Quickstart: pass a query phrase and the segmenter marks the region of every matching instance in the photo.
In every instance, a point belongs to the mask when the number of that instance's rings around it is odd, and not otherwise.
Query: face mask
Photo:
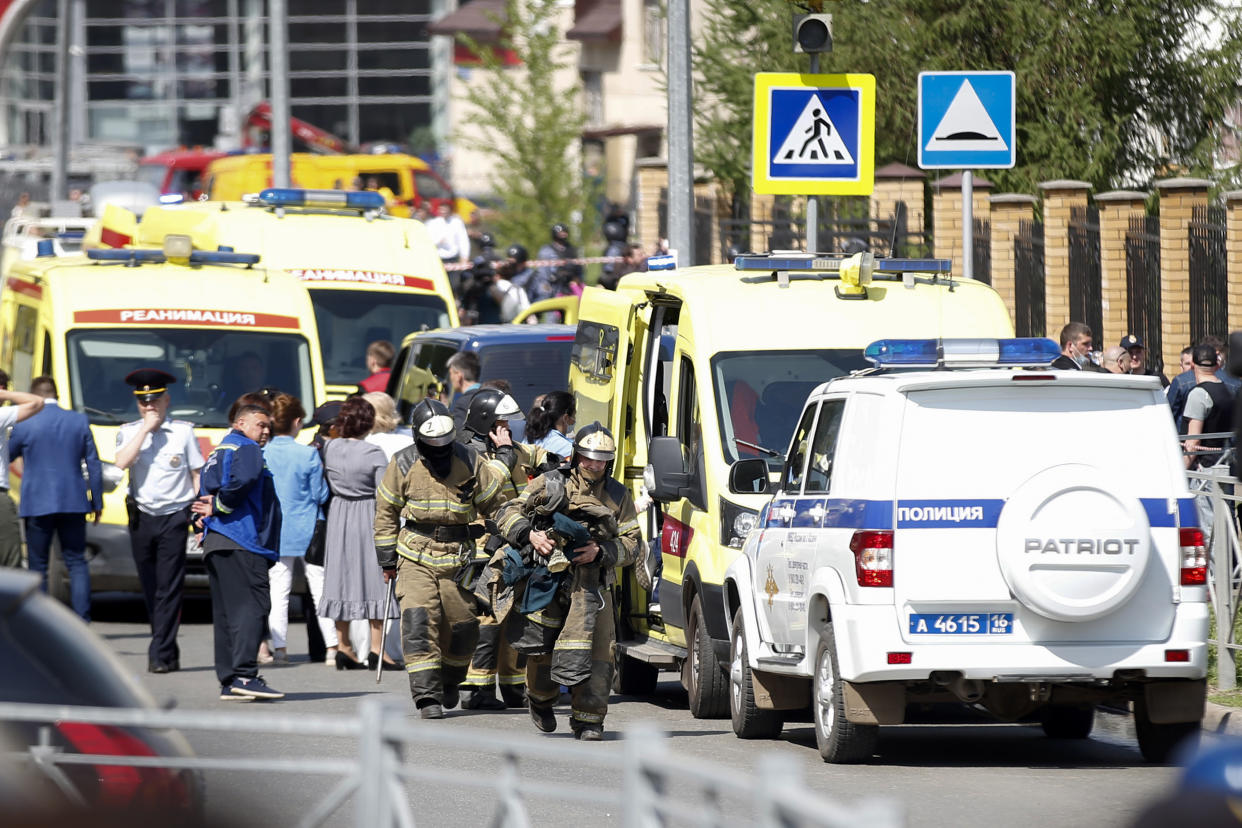
[[[445,477],[450,472],[453,447],[451,443],[444,446],[428,446],[419,441],[418,446],[420,452],[427,462],[434,475],[438,477]]]

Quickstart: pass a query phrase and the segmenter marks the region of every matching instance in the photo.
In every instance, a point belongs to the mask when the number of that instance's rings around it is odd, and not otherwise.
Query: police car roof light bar
[[[735,269],[741,271],[786,271],[838,273],[842,264],[851,257],[843,255],[759,255],[751,254],[739,256],[734,260]],[[930,258],[876,258],[874,273],[950,273],[952,260]]]
[[[1061,352],[1056,343],[1047,338],[1014,338],[1010,339],[966,339],[878,340],[864,348],[864,357],[878,367],[1009,367],[1048,366]]]
[[[341,208],[364,211],[377,211],[383,209],[385,205],[384,197],[379,192],[312,189],[268,188],[259,193],[257,201],[264,206],[277,208],[298,207],[337,209]]]
[[[238,253],[227,250],[219,250],[217,251],[195,251],[190,254],[189,260],[191,264],[242,264],[250,267],[260,262],[259,254]]]

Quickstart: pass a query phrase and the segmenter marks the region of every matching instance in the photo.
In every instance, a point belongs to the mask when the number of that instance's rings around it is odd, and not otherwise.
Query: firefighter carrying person
[[[410,420],[416,443],[393,455],[377,491],[374,533],[377,557],[387,583],[396,578],[396,594],[401,612],[402,648],[412,696],[423,719],[443,719],[445,708],[455,708],[459,698],[458,684],[464,679],[480,633],[471,592],[460,584],[458,578],[474,558],[476,533],[471,526],[480,515],[492,516],[516,458],[507,431],[496,431],[488,436],[496,446],[496,459],[490,459],[455,441],[455,426],[449,410],[437,400],[425,399],[413,407]]]
[[[536,727],[546,733],[557,729],[553,709],[561,683],[570,688],[572,698],[571,728],[579,741],[601,741],[614,669],[615,620],[612,593],[617,567],[633,564],[641,539],[636,511],[629,492],[609,475],[617,448],[611,433],[597,422],[580,430],[576,436],[572,463],[567,472],[551,471],[533,480],[518,498],[501,507],[497,521],[510,546],[504,551],[503,594],[497,593],[497,617],[510,623],[505,633],[518,651],[527,653],[526,692],[530,715]],[[548,566],[560,550],[573,564],[562,576],[549,575]],[[508,578],[524,564],[524,580],[513,582]],[[567,540],[562,551],[557,548],[557,535]],[[586,529],[589,535],[576,535],[573,525]],[[532,602],[534,592],[543,592],[542,601]]]
[[[482,521],[485,541],[479,546],[472,569],[466,577],[466,585],[473,583],[480,625],[478,644],[462,687],[461,709],[500,709],[525,706],[525,661],[505,639],[502,628],[493,611],[490,594],[496,570],[486,566],[489,560],[505,543],[493,521]],[[509,421],[524,419],[519,406],[510,394],[494,388],[482,388],[472,399],[468,407],[463,434],[458,437],[467,446],[488,459],[497,459],[498,448],[490,435],[494,432],[502,432],[511,437]],[[509,476],[502,485],[499,500],[508,501],[518,497],[533,477],[559,466],[560,458],[539,447],[513,443],[516,459]],[[499,683],[500,699],[496,697],[494,688]]]

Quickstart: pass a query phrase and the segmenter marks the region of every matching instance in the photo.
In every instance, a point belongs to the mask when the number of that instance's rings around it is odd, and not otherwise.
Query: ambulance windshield
[[[791,435],[809,393],[824,381],[868,367],[859,349],[720,352],[712,359],[712,373],[725,458],[729,462],[744,458],[763,457],[774,472],[781,468],[783,457],[770,456],[743,445],[739,441],[764,447],[782,455],[787,450]]]
[[[403,338],[409,333],[423,330],[449,327],[448,311],[444,301],[439,295],[342,289],[311,289],[309,293],[314,307],[323,360],[326,385],[355,386],[368,376],[365,360],[367,345],[378,340],[386,340],[399,347]]]
[[[93,424],[114,425],[138,418],[132,390],[122,380],[129,372],[141,367],[159,368],[176,376],[176,383],[169,386],[171,418],[187,420],[199,427],[228,428],[227,412],[239,395],[270,386],[300,398],[309,409],[314,399],[309,344],[301,335],[213,329],[171,329],[149,328],[138,330],[73,330],[67,335],[72,407],[87,414]]]

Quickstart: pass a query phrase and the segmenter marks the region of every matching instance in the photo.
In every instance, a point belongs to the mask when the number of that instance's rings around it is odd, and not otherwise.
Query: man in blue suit
[[[29,569],[40,573],[46,592],[49,555],[54,536],[59,537],[63,559],[68,570],[72,609],[85,621],[90,621],[90,584],[88,564],[85,557],[87,512],[92,512],[95,523],[99,522],[102,511],[101,467],[87,417],[81,413],[63,409],[58,405],[56,384],[52,378],[44,376],[32,381],[31,393],[46,399],[43,410],[13,427],[9,444],[10,459],[23,463],[19,513],[25,524]],[[87,480],[82,477],[82,463],[86,464]]]

